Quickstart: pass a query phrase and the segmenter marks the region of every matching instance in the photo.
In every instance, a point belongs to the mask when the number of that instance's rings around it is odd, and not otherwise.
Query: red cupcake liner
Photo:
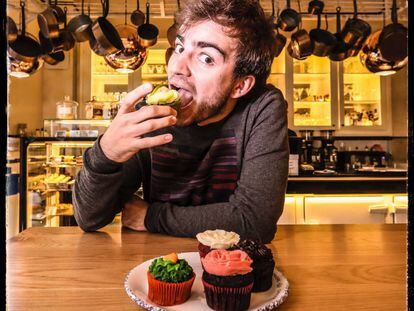
[[[253,282],[246,286],[242,287],[221,287],[215,286],[207,282],[202,279],[203,285],[204,287],[207,305],[211,308],[216,311],[240,311],[247,310],[250,305],[251,295],[253,286]]]
[[[148,287],[148,298],[153,302],[159,305],[166,306],[181,304],[188,300],[191,295],[191,289],[195,279],[195,275],[194,272],[192,278],[184,282],[178,283],[171,283],[160,281],[154,278],[149,271],[147,271]]]

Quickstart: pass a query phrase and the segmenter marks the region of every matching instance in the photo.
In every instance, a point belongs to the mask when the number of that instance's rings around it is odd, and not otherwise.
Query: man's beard
[[[218,93],[212,98],[204,100],[200,103],[197,103],[197,109],[195,113],[194,122],[199,123],[205,120],[218,114],[223,109],[227,102],[230,96],[232,88],[232,84],[230,84],[228,88],[224,92]]]

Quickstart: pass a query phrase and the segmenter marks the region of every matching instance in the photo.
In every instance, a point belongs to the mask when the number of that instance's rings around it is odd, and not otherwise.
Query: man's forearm
[[[107,159],[100,148],[98,139],[93,148],[87,150],[84,155],[84,166],[78,174],[76,178],[73,195],[74,214],[78,224],[84,231],[94,231],[106,225],[112,221],[117,213],[121,211],[124,201],[128,199],[136,190],[139,186],[141,178],[137,168],[136,159],[132,159],[122,164]],[[128,170],[129,175],[123,173]]]

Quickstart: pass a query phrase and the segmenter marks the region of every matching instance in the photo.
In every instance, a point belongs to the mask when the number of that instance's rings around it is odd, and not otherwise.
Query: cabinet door
[[[289,112],[289,127],[295,130],[306,129],[332,129],[336,127],[337,105],[338,101],[337,94],[337,85],[336,64],[330,62],[329,58],[323,57],[311,56],[306,59],[301,61],[291,58],[287,63],[286,81],[287,87],[287,98],[290,105]]]
[[[278,221],[278,224],[295,224],[296,222],[296,209],[295,198],[293,197],[286,196],[285,198],[284,209],[282,214]]]
[[[327,197],[319,196],[321,197],[313,196],[311,197],[305,197],[305,223],[310,224],[359,224],[382,223],[391,223],[392,221],[388,212],[387,198],[384,196],[339,196],[335,197],[331,196]]]
[[[399,196],[394,196],[393,201],[395,210],[394,223],[407,223],[407,219],[408,201],[408,196],[406,195],[397,195]]]
[[[339,72],[340,108],[340,131],[346,134],[362,135],[366,135],[371,132],[375,135],[381,135],[390,134],[390,110],[387,104],[389,102],[387,92],[387,84],[389,84],[389,79],[369,72],[361,63],[358,57],[350,57],[341,63]]]

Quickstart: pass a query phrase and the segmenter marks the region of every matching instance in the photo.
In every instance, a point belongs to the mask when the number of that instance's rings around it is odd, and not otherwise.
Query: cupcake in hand
[[[197,233],[196,237],[199,243],[198,246],[198,250],[201,258],[205,257],[212,249],[223,249],[232,250],[239,241],[241,237],[236,233],[231,231],[227,231],[218,229],[216,230],[207,230],[201,233]]]
[[[208,306],[214,310],[219,311],[238,311],[247,310],[250,304],[251,294],[253,286],[252,259],[248,256],[246,252],[239,250],[233,250],[231,251],[219,249],[221,250],[213,250],[201,259],[204,269],[202,277],[202,281]]]
[[[263,244],[257,241],[249,240],[244,240],[239,242],[237,246],[242,250],[246,252],[253,261],[252,267],[253,271],[254,281],[253,292],[261,292],[266,291],[270,289],[272,285],[273,273],[275,266],[275,260],[274,262],[272,251]]]
[[[148,296],[150,300],[159,305],[166,306],[181,304],[188,300],[191,294],[191,289],[195,279],[195,274],[191,266],[183,259],[178,259],[176,252],[166,256],[153,260],[147,272],[148,284]]]

